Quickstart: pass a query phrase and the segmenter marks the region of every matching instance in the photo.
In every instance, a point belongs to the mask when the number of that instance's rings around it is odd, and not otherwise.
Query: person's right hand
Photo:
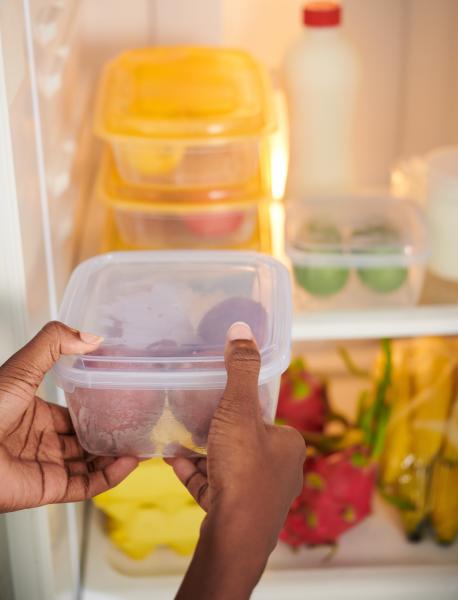
[[[194,460],[182,458],[168,459],[178,477],[207,514],[196,553],[177,598],[221,599],[226,598],[248,598],[264,569],[267,559],[274,547],[292,501],[300,493],[303,483],[303,466],[306,450],[302,436],[292,428],[267,425],[263,422],[258,395],[258,379],[260,367],[260,356],[250,328],[245,323],[236,323],[229,330],[226,350],[227,386],[212,421],[208,439],[207,457]]]

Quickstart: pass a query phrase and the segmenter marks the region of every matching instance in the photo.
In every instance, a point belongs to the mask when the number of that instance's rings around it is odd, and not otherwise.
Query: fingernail
[[[247,323],[239,321],[241,322],[236,322],[231,325],[228,331],[227,336],[228,341],[243,340],[253,340],[253,334],[251,329]]]
[[[101,336],[85,332],[80,332],[79,335],[81,340],[86,343],[94,345],[100,343],[104,338]]]

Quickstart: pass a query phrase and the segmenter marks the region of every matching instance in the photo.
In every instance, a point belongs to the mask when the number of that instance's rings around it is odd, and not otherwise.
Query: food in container
[[[255,253],[177,251],[173,252],[130,252],[101,255],[82,263],[73,273],[65,293],[59,319],[71,326],[104,336],[102,346],[90,355],[61,357],[54,370],[58,383],[64,390],[75,429],[83,447],[93,454],[153,456],[196,455],[205,453],[209,425],[225,386],[224,347],[227,328],[235,321],[246,321],[252,328],[261,351],[262,364],[259,381],[260,402],[265,421],[272,422],[275,413],[281,372],[288,366],[291,329],[290,281],[287,271],[279,262],[267,256]]]
[[[361,245],[361,253],[366,253],[375,256],[397,255],[399,252],[399,245],[402,241],[398,228],[383,224],[377,225],[375,224],[352,232],[352,242],[356,246]],[[403,266],[393,266],[388,265],[384,267],[371,268],[363,267],[356,270],[361,281],[366,287],[382,294],[396,291],[403,285],[407,277],[407,269]]]
[[[294,265],[294,273],[298,284],[312,294],[318,296],[328,296],[336,293],[344,287],[348,279],[349,269],[338,266],[324,268]],[[328,222],[317,220],[305,224],[299,235],[302,240],[307,240],[307,244],[321,244],[326,247],[333,248],[336,253],[340,253],[341,235],[335,226]]]
[[[269,213],[269,205],[267,197],[263,196],[259,183],[242,190],[235,188],[228,188],[198,191],[187,189],[171,189],[166,191],[134,186],[125,183],[118,174],[108,153],[102,162],[97,185],[97,196],[109,209],[113,216],[113,224],[121,248],[136,249],[211,248],[229,249],[236,248],[255,249],[268,251],[270,246]],[[105,249],[119,249],[111,240],[112,246]]]
[[[275,127],[271,87],[265,70],[245,52],[230,49],[198,47],[171,47],[140,48],[125,52],[107,65],[100,86],[96,108],[95,133],[111,145],[119,171],[124,179],[134,184],[147,184],[162,187],[178,186],[209,187],[216,185],[243,185],[261,173],[269,175],[269,136]]]
[[[301,201],[290,201],[287,206],[286,243],[297,285],[298,302],[312,308],[353,308],[382,306],[406,306],[416,304],[420,294],[429,250],[428,237],[423,214],[419,208],[407,201],[391,197],[371,196],[324,196]]]

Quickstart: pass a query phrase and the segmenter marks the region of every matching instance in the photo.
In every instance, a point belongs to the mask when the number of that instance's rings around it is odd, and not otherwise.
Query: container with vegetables
[[[428,255],[427,234],[423,216],[417,207],[408,202],[390,197],[370,196],[334,196],[305,199],[301,202],[291,201],[287,204],[286,237],[288,254],[291,260],[296,282],[298,303],[306,308],[325,309],[409,306],[417,303],[422,286],[425,266]]]

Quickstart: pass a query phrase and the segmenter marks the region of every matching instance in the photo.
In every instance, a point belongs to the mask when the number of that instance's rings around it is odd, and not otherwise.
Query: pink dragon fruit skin
[[[375,485],[375,466],[365,464],[364,455],[361,449],[353,447],[336,453],[308,458],[304,466],[304,485],[301,495],[294,501],[280,536],[281,540],[292,546],[333,544],[343,533],[363,520],[371,511],[371,502]]]
[[[301,359],[295,359],[282,377],[276,418],[301,431],[322,433],[324,428],[327,410],[326,385],[308,372]]]

